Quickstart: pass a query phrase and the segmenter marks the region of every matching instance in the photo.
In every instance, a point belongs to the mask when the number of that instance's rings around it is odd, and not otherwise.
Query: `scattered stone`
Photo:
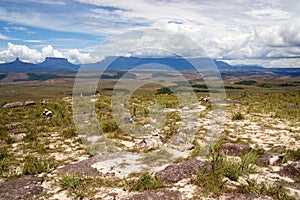
[[[152,150],[158,148],[163,145],[163,144],[158,135],[157,136],[153,136],[146,138],[142,139],[140,142],[135,145],[136,148],[143,151],[146,150]]]
[[[282,160],[284,157],[284,155],[283,154],[273,153],[268,153],[270,152],[262,154],[262,155],[259,157],[258,162],[265,165],[274,165],[274,164],[282,162]]]
[[[296,108],[296,105],[294,104],[286,104],[285,103],[284,108],[293,109],[291,108]]]
[[[41,186],[44,179],[43,177],[38,177],[31,175],[27,176],[25,176],[20,178],[9,180],[0,184],[0,199],[7,199],[11,200],[24,199],[34,198],[33,197],[42,193],[44,188]]]
[[[23,102],[14,102],[12,103],[5,103],[7,104],[3,105],[3,108],[9,108],[22,107],[23,106]]]
[[[272,198],[267,196],[264,196],[252,193],[248,193],[244,194],[227,194],[225,195],[220,197],[219,200],[272,200]]]
[[[222,145],[221,146],[219,150],[220,154],[222,151],[225,155],[234,156],[240,156],[245,154],[251,151],[251,147],[249,145],[233,143],[226,143]]]
[[[173,190],[165,189],[161,190],[153,191],[147,191],[142,193],[136,194],[130,194],[120,199],[122,200],[181,200],[183,199],[182,196],[181,192]]]
[[[300,161],[295,161],[283,167],[279,172],[280,175],[289,177],[290,178],[295,179],[300,177]]]
[[[209,102],[210,103],[211,102],[211,98],[209,97],[199,97],[201,98],[197,101],[202,102]]]
[[[188,160],[178,164],[174,164],[167,166],[164,170],[160,171],[155,174],[155,177],[165,183],[175,183],[183,179],[192,177],[192,175],[196,175],[199,171],[205,167],[209,167],[210,165],[209,166],[206,162],[194,159],[192,160]]]
[[[25,101],[24,104],[24,106],[31,106],[36,104],[35,101]]]
[[[226,100],[227,105],[228,104],[236,105],[240,105],[243,103],[239,100]]]
[[[130,114],[129,116],[125,117],[126,124],[127,123],[134,123],[135,121],[135,117],[134,116]]]
[[[43,115],[45,118],[51,118],[53,115],[52,111],[45,109],[44,108]]]
[[[22,124],[21,122],[17,122],[13,123],[7,124],[5,126],[9,129],[15,128],[16,127]]]

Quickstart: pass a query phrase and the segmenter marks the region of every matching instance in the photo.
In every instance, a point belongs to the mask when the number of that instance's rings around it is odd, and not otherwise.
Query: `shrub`
[[[290,150],[287,150],[287,155],[288,159],[295,160],[300,160],[300,148],[293,150],[288,149]]]
[[[217,151],[218,147],[214,147],[210,155],[211,162],[198,173],[196,178],[192,179],[192,183],[200,187],[202,191],[206,194],[210,193],[219,194],[222,192],[226,192],[226,188],[224,187],[226,183],[225,177],[226,177],[233,181],[237,181],[239,177],[243,175],[247,175],[250,173],[254,172],[254,164],[256,163],[257,157],[256,153],[252,152],[246,154],[242,157],[240,161],[232,159],[228,159],[224,154],[219,154]],[[218,146],[222,143],[219,143]]]
[[[117,130],[118,128],[118,127],[117,123],[113,120],[106,120],[101,123],[101,127],[104,133],[105,132],[113,132]]]
[[[57,165],[56,161],[52,158],[48,158],[44,157],[42,158],[38,158],[31,156],[27,157],[26,156],[23,168],[23,174],[27,175],[36,174],[44,172],[49,172],[51,169],[56,167]]]
[[[64,130],[63,129],[62,135],[63,133],[63,137],[67,139],[72,138],[78,135],[77,134],[77,133],[75,128],[68,128]]]
[[[284,182],[270,186],[263,185],[259,185],[254,179],[249,179],[251,180],[247,180],[248,185],[242,185],[238,186],[238,192],[241,193],[254,193],[258,194],[265,195],[272,197],[277,200],[295,200],[295,198],[288,195],[287,191],[284,187]]]
[[[240,176],[242,175],[251,173],[255,171],[254,168],[254,164],[256,163],[257,159],[257,154],[255,153],[250,152],[242,156],[241,161],[232,160],[224,159],[222,160],[225,172],[224,175],[230,179],[230,180],[237,181]]]
[[[115,179],[93,178],[85,177],[81,175],[71,174],[69,175],[64,175],[59,179],[59,183],[60,187],[64,190],[68,190],[69,192],[74,194],[81,199],[85,197],[89,199],[94,199],[93,196],[97,191],[92,189],[105,186],[106,187],[114,187],[119,184],[121,183],[120,179]]]
[[[244,115],[240,112],[235,113],[232,117],[232,120],[243,120],[244,119]]]
[[[156,92],[156,94],[173,94],[173,92],[171,91],[172,90],[167,87],[165,87],[158,89]]]
[[[0,160],[2,160],[7,157],[8,153],[7,155],[7,148],[5,147],[1,147],[0,150]]]
[[[130,186],[129,191],[137,191],[154,190],[159,189],[165,186],[163,184],[162,182],[158,180],[150,174],[148,173],[143,173],[139,178],[138,180],[129,181],[128,183]]]

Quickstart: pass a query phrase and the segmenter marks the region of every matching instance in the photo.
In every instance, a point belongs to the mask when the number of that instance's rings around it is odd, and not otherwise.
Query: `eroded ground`
[[[196,102],[192,105],[183,107],[179,105],[174,96],[165,94],[157,95],[134,95],[128,108],[134,119],[123,118],[126,130],[122,131],[114,122],[109,96],[92,96],[88,101],[95,102],[95,114],[104,132],[104,136],[114,148],[111,153],[92,156],[88,151],[93,152],[102,151],[101,146],[86,147],[86,144],[97,143],[104,138],[93,134],[78,132],[73,119],[79,116],[72,113],[72,102],[69,97],[59,101],[48,101],[38,102],[34,105],[12,108],[1,108],[0,129],[0,172],[1,178],[0,199],[116,199],[280,199],[300,199],[300,116],[299,107],[300,97],[299,93],[267,94],[236,96],[228,97],[225,122],[221,133],[212,149],[204,155],[202,150],[212,125],[212,107],[209,101]],[[166,121],[158,126],[158,115],[151,115],[151,109],[164,114]],[[42,113],[45,107],[54,113],[53,118],[43,118]],[[131,134],[130,128],[142,127],[144,134]],[[195,135],[185,140],[177,136],[190,131]],[[182,113],[184,113],[187,120],[183,120]]]

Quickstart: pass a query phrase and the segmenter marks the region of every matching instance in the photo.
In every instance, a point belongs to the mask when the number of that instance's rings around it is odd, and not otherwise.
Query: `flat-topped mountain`
[[[79,68],[84,71],[98,71],[109,70],[114,71],[129,70],[141,66],[151,65],[151,69],[155,68],[159,69],[163,66],[167,66],[177,71],[192,71],[196,70],[194,66],[196,66],[202,70],[211,70],[212,66],[216,66],[221,72],[222,76],[261,75],[284,76],[300,76],[300,68],[267,68],[257,65],[231,65],[223,61],[213,60],[209,58],[194,58],[186,60],[186,59],[179,57],[170,57],[156,58],[150,57],[146,58],[138,57],[116,57],[110,56],[97,63],[78,65],[70,63],[66,58],[60,58],[48,57],[41,63],[36,64],[24,62],[18,59],[12,62],[0,64],[0,72],[63,72],[61,71],[70,72],[75,72],[79,70]]]
[[[75,65],[71,63],[65,58],[61,58],[47,57],[44,62],[36,64],[24,62],[22,61],[18,58],[14,61],[12,62],[0,64],[0,72],[49,72],[70,71],[76,71],[79,69],[79,65]]]

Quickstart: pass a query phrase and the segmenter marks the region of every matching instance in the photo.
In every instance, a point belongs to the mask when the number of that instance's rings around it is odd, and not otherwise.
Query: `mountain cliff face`
[[[223,77],[228,76],[256,75],[260,75],[287,76],[300,76],[300,68],[266,68],[256,65],[231,65],[225,62],[216,60],[212,60],[208,58],[194,58],[187,60],[183,58],[179,57],[150,58],[130,57],[114,57],[110,56],[97,63],[80,65],[71,64],[66,58],[59,58],[47,57],[44,62],[36,64],[23,62],[18,59],[12,62],[0,64],[0,72],[60,72],[64,71],[69,72],[75,72],[79,70],[79,68],[84,71],[94,71],[113,70],[117,71],[134,69],[133,68],[150,64],[152,69],[161,69],[162,65],[170,67],[177,71],[192,71],[196,70],[194,66],[197,66],[201,70],[212,70],[207,66],[216,66],[220,70]]]
[[[0,72],[49,72],[70,71],[76,71],[79,69],[79,65],[75,65],[71,63],[65,58],[59,58],[47,57],[44,62],[36,64],[31,63],[27,63],[19,60],[18,57],[15,61],[7,63],[1,64],[0,65]]]

